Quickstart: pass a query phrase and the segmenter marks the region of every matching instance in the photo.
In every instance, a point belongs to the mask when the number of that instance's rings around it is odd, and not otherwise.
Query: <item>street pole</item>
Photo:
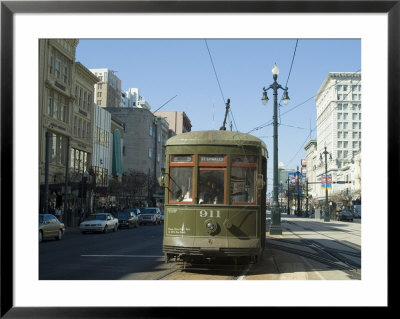
[[[330,159],[332,159],[332,157],[331,153],[327,152],[327,149],[325,145],[324,149],[325,149],[320,156],[321,161],[322,159],[322,154],[324,154],[325,160],[325,180],[326,178],[325,185],[326,185],[325,190],[325,205],[324,220],[325,222],[329,222],[330,220],[330,216],[328,198],[328,180],[327,171],[328,173],[327,164],[327,157],[328,153],[330,155]]]
[[[308,180],[306,177],[306,216],[310,215],[309,214],[309,205],[308,190]]]
[[[299,216],[301,216],[300,210],[301,212],[300,203],[300,177],[299,166],[297,166],[297,170],[296,172],[297,178],[296,182],[297,181],[296,189],[297,195],[297,216],[301,217]]]
[[[290,100],[287,93],[287,87],[283,88],[280,84],[277,83],[277,78],[279,73],[279,69],[275,64],[272,70],[273,78],[274,82],[266,89],[264,86],[263,93],[262,102],[266,105],[268,101],[267,92],[268,88],[273,90],[274,101],[273,120],[273,142],[274,146],[273,159],[273,174],[274,178],[273,185],[273,201],[271,207],[271,218],[270,235],[282,235],[281,218],[279,205],[278,198],[278,127],[277,116],[278,100],[277,102],[278,89],[284,90],[283,103],[288,104]]]
[[[288,174],[287,185],[288,183],[287,198],[287,215],[290,215],[290,183],[289,176]]]

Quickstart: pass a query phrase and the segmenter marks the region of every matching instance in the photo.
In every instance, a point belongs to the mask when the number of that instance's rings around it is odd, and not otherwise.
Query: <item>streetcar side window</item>
[[[232,162],[231,173],[231,200],[232,204],[256,204],[256,180],[257,158],[254,156],[233,156],[231,162]]]

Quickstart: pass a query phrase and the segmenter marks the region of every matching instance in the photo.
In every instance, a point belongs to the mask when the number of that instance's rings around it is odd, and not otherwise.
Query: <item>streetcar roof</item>
[[[208,131],[196,131],[184,133],[174,136],[167,140],[166,146],[179,145],[225,145],[252,146],[261,147],[266,149],[266,146],[264,142],[258,138],[250,134],[230,131],[216,130],[210,130]]]

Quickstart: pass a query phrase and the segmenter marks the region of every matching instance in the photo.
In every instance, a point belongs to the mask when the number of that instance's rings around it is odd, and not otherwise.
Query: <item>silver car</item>
[[[44,238],[45,239],[50,238],[54,238],[60,241],[65,233],[65,225],[58,220],[54,215],[50,214],[40,214],[39,217],[39,242],[42,242]]]
[[[80,224],[80,228],[82,232],[82,233],[91,232],[102,232],[106,233],[108,230],[112,230],[116,232],[118,228],[118,219],[114,217],[113,216],[112,214],[108,213],[98,213],[90,215],[85,221],[84,221]]]
[[[161,224],[161,212],[159,208],[157,207],[142,207],[141,209],[140,207],[139,223],[140,225],[150,223],[154,225],[159,224]]]

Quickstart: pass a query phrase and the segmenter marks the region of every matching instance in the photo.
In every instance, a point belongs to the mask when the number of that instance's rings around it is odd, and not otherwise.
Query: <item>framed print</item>
[[[188,317],[188,311],[195,307],[211,310],[213,314],[224,315],[227,307],[248,311],[247,307],[266,307],[339,306],[338,291],[350,291],[355,295],[354,306],[368,306],[389,307],[388,242],[389,210],[396,188],[393,181],[398,175],[399,152],[398,135],[400,76],[400,1],[390,1],[152,1],[1,1],[1,271],[1,317],[14,318],[125,318]],[[363,235],[363,278],[356,283],[320,282],[315,281],[284,283],[280,281],[244,281],[240,283],[203,281],[199,282],[175,280],[154,282],[150,280],[68,280],[68,276],[40,281],[38,269],[37,214],[40,205],[38,163],[38,118],[40,39],[283,39],[335,39],[339,38],[360,39],[364,95],[368,98],[365,119],[365,149],[368,155],[362,165],[367,180],[364,197],[370,208],[362,226]],[[60,79],[54,91],[63,91],[63,82],[68,83],[68,69],[61,58],[48,56]],[[83,181],[83,166],[88,154],[75,150],[65,161],[72,160]],[[48,96],[49,110],[57,109],[59,119],[63,119],[64,99],[58,96]],[[70,99],[84,102],[93,99],[93,93],[81,92],[78,87]],[[105,132],[99,130],[98,137],[104,145],[111,141]],[[53,136],[54,153],[66,143]],[[95,81],[83,65],[78,66],[89,81]],[[304,82],[307,82],[307,68],[319,68],[317,64],[304,67]],[[157,139],[157,132],[147,128],[145,134]],[[199,159],[193,157],[190,168],[198,166]],[[123,131],[123,125],[116,120],[113,125]],[[149,149],[145,157],[157,159]],[[255,188],[257,175],[253,172],[252,184]],[[61,164],[65,159],[54,156],[54,160]],[[82,107],[79,112],[85,115],[89,108]],[[190,180],[198,175],[193,168]],[[246,186],[244,182],[238,186],[243,191]],[[85,192],[77,189],[77,198]],[[377,297],[372,300],[363,293]],[[214,162],[210,171],[217,169]],[[88,131],[94,127],[83,126]],[[232,70],[240,66],[230,65]],[[231,160],[226,157],[224,165]]]

